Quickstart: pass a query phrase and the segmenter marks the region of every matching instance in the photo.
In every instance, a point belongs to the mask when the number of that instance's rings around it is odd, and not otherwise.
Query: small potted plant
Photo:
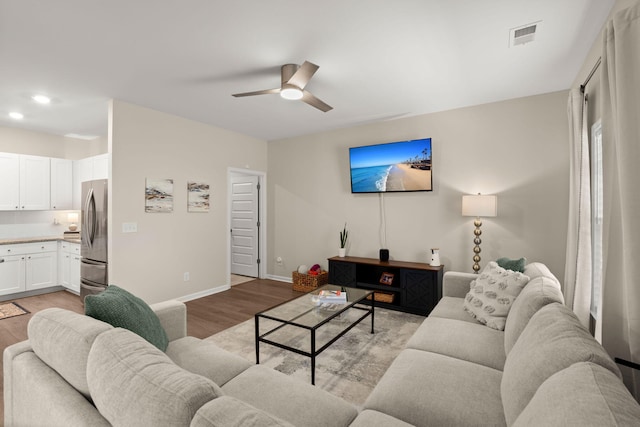
[[[339,257],[345,257],[346,253],[346,246],[348,238],[348,231],[346,228],[346,222],[343,228],[343,229],[340,233],[340,240]]]

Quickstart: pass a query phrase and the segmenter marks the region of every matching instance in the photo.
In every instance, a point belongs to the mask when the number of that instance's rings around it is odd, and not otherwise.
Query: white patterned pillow
[[[465,298],[464,309],[479,322],[493,329],[504,330],[507,316],[514,300],[529,281],[529,277],[519,272],[504,269],[492,261],[487,266],[470,285],[470,289]]]

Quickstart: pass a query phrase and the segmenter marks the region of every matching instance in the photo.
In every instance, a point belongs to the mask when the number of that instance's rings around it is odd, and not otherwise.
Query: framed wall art
[[[192,181],[187,182],[188,204],[187,208],[188,212],[209,212],[210,204],[210,187],[207,183]]]
[[[154,179],[146,178],[145,197],[145,212],[152,213],[171,213],[173,210],[173,179]]]

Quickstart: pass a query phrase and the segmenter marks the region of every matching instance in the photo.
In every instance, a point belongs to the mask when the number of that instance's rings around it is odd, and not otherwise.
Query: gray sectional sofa
[[[559,282],[542,263],[527,264],[524,274],[531,278],[515,300],[508,314],[504,331],[495,330],[479,323],[463,309],[464,298],[477,274],[446,272],[443,279],[443,297],[392,364],[365,403],[363,413],[368,412],[368,422],[360,426],[488,426],[567,426],[605,426],[640,425],[640,407],[622,383],[620,371],[607,353],[580,324],[575,315],[565,307]]]
[[[503,333],[480,324],[462,309],[464,298],[475,275],[451,272],[444,274],[443,297],[381,379],[360,411],[350,404],[315,387],[229,353],[209,342],[186,336],[186,309],[183,303],[171,301],[152,306],[171,341],[165,354],[132,332],[60,308],[38,312],[29,323],[29,340],[6,348],[4,355],[5,426],[251,426],[416,426],[509,425],[523,426],[554,425],[640,425],[640,408],[620,380],[620,371],[603,349],[579,324],[573,313],[563,306],[559,283],[543,264],[533,263],[524,270],[531,279],[514,302]]]

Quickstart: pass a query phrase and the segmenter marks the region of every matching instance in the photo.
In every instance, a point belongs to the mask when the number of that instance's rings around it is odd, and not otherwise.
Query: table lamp
[[[473,216],[477,218],[474,221],[475,228],[473,241],[475,245],[473,249],[474,254],[473,259],[474,263],[473,268],[474,273],[478,273],[480,269],[479,263],[481,259],[480,254],[481,250],[480,247],[481,241],[480,237],[482,233],[480,228],[482,224],[481,217],[493,217],[497,216],[497,195],[482,195],[479,193],[476,195],[463,195],[462,202],[462,216]]]
[[[77,223],[79,218],[78,213],[68,213],[67,220],[68,218],[69,226],[69,230],[72,231],[76,231],[77,229]]]

